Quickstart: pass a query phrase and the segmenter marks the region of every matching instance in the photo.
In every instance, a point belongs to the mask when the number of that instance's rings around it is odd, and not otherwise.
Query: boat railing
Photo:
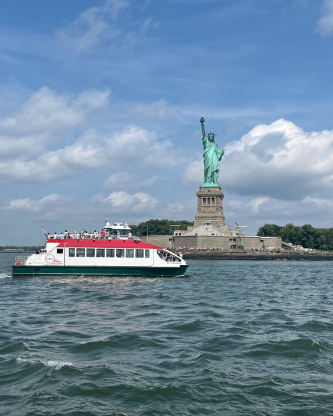
[[[60,238],[60,235],[57,236],[57,240],[62,239],[66,240],[67,239],[104,239],[129,240],[127,239],[133,240],[137,240],[141,241],[142,240],[138,237],[133,235],[129,238],[128,235],[106,235],[102,236],[101,234],[96,235],[94,234],[71,234],[67,236],[64,236],[64,238]],[[51,241],[54,240],[54,236],[50,236],[48,240],[49,242],[53,242]]]
[[[15,265],[23,265],[21,266],[25,265],[29,256],[15,256]]]

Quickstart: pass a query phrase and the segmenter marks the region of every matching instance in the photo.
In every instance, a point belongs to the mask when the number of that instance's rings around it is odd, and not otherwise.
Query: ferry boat
[[[154,277],[171,277],[184,275],[188,266],[181,256],[155,245],[144,242],[138,237],[133,235],[128,224],[116,223],[111,226],[106,220],[103,234],[97,233],[89,234],[85,232],[51,237],[47,235],[46,247],[41,252],[24,257],[15,257],[15,263],[12,267],[13,277],[54,275],[81,276],[131,276]]]

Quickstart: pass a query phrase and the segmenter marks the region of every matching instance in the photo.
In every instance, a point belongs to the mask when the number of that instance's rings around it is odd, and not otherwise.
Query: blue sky
[[[0,0],[0,186],[1,244],[42,243],[41,224],[50,232],[101,228],[105,219],[135,223],[151,218],[193,219],[196,211],[196,192],[203,181],[202,149],[199,118],[205,114],[207,129],[217,131],[216,144],[227,149],[221,163],[220,183],[225,196],[224,204],[227,224],[246,224],[253,234],[264,222],[332,227],[333,147],[333,85],[331,81],[333,65],[333,0],[135,0],[80,1]]]

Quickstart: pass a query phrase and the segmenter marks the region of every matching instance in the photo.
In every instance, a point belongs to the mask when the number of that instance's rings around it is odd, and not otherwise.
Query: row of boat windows
[[[104,249],[86,248],[88,249],[82,248],[69,248],[69,257],[113,257],[124,258],[122,257],[131,258],[150,258],[150,249]]]

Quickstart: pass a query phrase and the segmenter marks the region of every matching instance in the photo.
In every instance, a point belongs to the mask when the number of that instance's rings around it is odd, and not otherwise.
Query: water
[[[15,255],[0,254],[0,415],[103,415],[234,415],[333,415],[333,298],[331,262],[319,262],[191,261],[187,277],[168,279],[114,278],[10,278],[10,266]]]

